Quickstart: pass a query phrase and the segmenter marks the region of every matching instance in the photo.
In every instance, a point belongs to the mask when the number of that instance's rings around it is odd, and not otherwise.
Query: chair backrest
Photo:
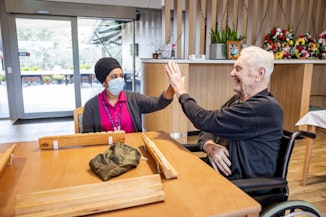
[[[82,133],[83,129],[82,131],[82,118],[84,107],[80,107],[76,108],[73,112],[74,122],[75,133]]]
[[[314,138],[315,135],[311,133],[303,131],[298,131],[291,134],[289,134],[285,132],[281,141],[281,148],[279,156],[277,170],[274,176],[275,177],[280,177],[284,179],[286,179],[288,171],[288,168],[292,152],[295,144],[295,140],[301,137],[307,137]]]

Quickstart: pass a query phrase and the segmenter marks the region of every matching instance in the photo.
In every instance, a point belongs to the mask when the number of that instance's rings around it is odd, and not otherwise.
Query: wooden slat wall
[[[200,7],[199,15],[200,17],[200,44],[199,48],[200,50],[200,54],[204,54],[205,52],[205,46],[206,40],[205,42],[205,37],[206,29],[205,31],[206,25],[205,27],[206,17],[206,0],[201,0],[199,5]]]
[[[261,33],[258,37],[258,39],[261,39],[257,42],[260,44],[263,44],[263,40],[265,40],[263,38],[265,33],[269,31],[273,27],[270,25],[262,25],[262,24],[261,22],[259,29],[260,27]],[[268,13],[268,8],[269,2],[268,0],[264,0],[263,7],[263,19],[266,20],[270,20],[271,14],[272,13]]]
[[[187,58],[189,54],[193,54],[196,52],[195,45],[196,40],[197,40],[195,36],[196,36],[196,19],[197,19],[195,11],[195,0],[187,0],[186,7],[188,11],[188,21],[185,27],[189,29],[188,34],[189,32],[188,39],[188,55],[186,55]]]
[[[209,45],[211,41],[210,35],[211,31],[212,30],[216,31],[216,24],[215,26],[216,21],[217,11],[216,12],[217,4],[217,0],[207,0],[207,4],[206,6],[207,10],[206,17],[206,22],[205,29],[206,27],[205,44],[205,49],[202,54],[206,54],[209,49]]]
[[[174,37],[176,44],[176,57],[180,58],[181,57],[181,53],[182,33],[182,1],[174,1],[174,21],[177,21],[175,22],[174,23]]]
[[[218,24],[219,28],[225,27],[227,22],[230,27],[234,25],[237,29],[239,34],[247,37],[243,42],[249,45],[263,46],[264,36],[270,31],[273,26],[277,26],[283,29],[290,27],[294,30],[295,37],[301,35],[309,31],[314,38],[318,39],[320,33],[326,29],[326,0],[196,0],[183,0],[187,16],[187,22],[185,22],[185,30],[182,36],[186,39],[179,49],[185,50],[184,56],[180,56],[180,51],[177,58],[187,58],[189,54],[209,54],[208,50],[210,42],[210,30],[215,28],[215,20]],[[202,21],[198,26],[198,20]],[[200,42],[199,44],[194,42]]]
[[[170,0],[164,0],[165,4],[164,2],[162,17],[163,15],[163,23],[164,27],[163,31],[164,37],[166,43],[170,43],[170,28],[171,30],[170,23],[170,10],[171,6],[170,4]]]

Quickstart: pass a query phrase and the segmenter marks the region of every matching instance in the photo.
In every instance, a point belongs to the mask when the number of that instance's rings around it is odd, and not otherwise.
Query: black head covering
[[[94,68],[96,77],[100,83],[102,83],[104,82],[106,78],[113,69],[120,68],[121,70],[121,67],[119,63],[116,59],[110,57],[106,57],[98,60]]]

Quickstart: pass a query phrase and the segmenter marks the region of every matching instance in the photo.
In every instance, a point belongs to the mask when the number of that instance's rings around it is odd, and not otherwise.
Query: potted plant
[[[210,54],[210,59],[226,59],[227,55],[226,42],[229,41],[242,41],[245,37],[238,34],[234,27],[232,30],[227,24],[225,29],[218,29],[218,25],[216,22],[216,30],[211,30],[210,36],[211,34]]]
[[[87,70],[91,69],[91,66],[88,64],[81,64],[80,66],[80,70],[84,70],[82,69]]]
[[[6,76],[4,75],[0,75],[0,85],[1,83],[6,81]]]
[[[54,79],[55,79],[57,84],[62,84],[62,82],[64,79],[65,78],[64,75],[59,74],[55,74],[51,77]]]
[[[210,34],[211,38],[210,51],[209,58],[212,59],[226,59],[226,56],[224,51],[226,50],[226,31],[222,29],[220,30],[218,29],[218,25],[216,22],[216,28],[214,31],[212,28]]]
[[[51,77],[49,76],[44,76],[43,78],[43,82],[46,82],[44,83],[49,84],[51,80]]]
[[[241,35],[238,35],[238,33],[235,28],[234,26],[232,30],[227,24],[226,29],[227,34],[226,32],[226,34],[227,40],[234,41],[242,41],[245,37]]]

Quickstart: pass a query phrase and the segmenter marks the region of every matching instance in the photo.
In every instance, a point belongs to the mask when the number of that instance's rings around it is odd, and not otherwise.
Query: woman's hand
[[[229,153],[226,147],[215,143],[212,141],[208,141],[204,144],[203,148],[205,152],[206,152],[212,166],[216,171],[220,171],[221,172],[226,176],[232,175],[231,174],[231,169],[230,171],[231,162],[229,159]]]

